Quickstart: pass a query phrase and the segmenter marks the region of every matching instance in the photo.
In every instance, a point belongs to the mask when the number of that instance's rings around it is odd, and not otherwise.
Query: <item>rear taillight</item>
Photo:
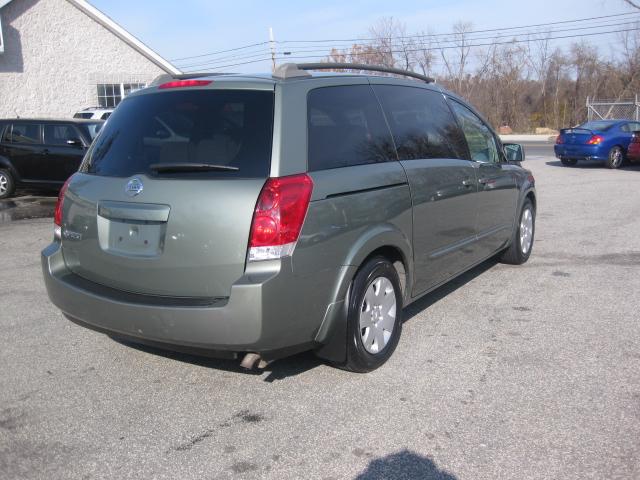
[[[587,142],[588,145],[598,145],[602,143],[604,139],[602,136],[598,135],[592,135]]]
[[[250,234],[248,260],[255,261],[281,258],[292,254],[300,233],[308,209],[313,187],[312,179],[305,174],[276,178],[269,178],[261,190],[254,212]]]
[[[173,81],[161,84],[157,87],[160,89],[165,89],[182,88],[207,86],[213,82],[209,80],[176,80],[178,81]]]
[[[564,139],[563,139],[562,135],[558,135],[556,139],[556,144],[562,144],[564,143]]]
[[[62,212],[64,200],[65,195],[69,185],[71,178],[71,176],[64,184],[60,190],[59,193],[54,212],[54,237],[59,240],[61,239],[62,219]]]

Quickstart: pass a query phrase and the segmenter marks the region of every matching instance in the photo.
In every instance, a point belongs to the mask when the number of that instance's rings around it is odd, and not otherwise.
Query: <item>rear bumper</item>
[[[86,280],[74,274],[66,267],[59,243],[55,242],[42,251],[41,260],[45,283],[51,301],[68,317],[77,323],[104,333],[158,346],[176,346],[175,350],[264,353],[305,349],[295,347],[313,347],[313,332],[318,329],[324,312],[302,316],[306,321],[297,320],[294,327],[291,323],[292,319],[286,317],[288,299],[283,297],[283,286],[290,280],[291,269],[285,260],[262,266],[261,270],[241,278],[232,286],[230,298],[214,299],[208,304],[188,304],[182,299],[169,300],[165,298],[133,294],[111,289]],[[279,306],[280,316],[272,305]]]
[[[553,146],[556,158],[562,158],[580,160],[598,160],[605,161],[608,157],[608,150],[604,149],[601,145],[583,145],[557,144]]]

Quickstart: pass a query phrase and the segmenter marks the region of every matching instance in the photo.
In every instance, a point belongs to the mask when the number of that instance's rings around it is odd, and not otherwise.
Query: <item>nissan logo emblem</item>
[[[127,184],[125,190],[126,194],[132,197],[139,195],[143,190],[143,185],[142,181],[138,178],[134,176]]]

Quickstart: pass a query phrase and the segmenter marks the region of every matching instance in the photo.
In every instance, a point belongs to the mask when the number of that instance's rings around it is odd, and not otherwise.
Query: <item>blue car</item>
[[[555,154],[565,166],[575,166],[578,160],[597,160],[604,161],[606,166],[613,169],[620,167],[625,161],[627,151],[633,132],[640,129],[640,122],[628,120],[597,120],[587,122],[577,127],[561,130],[554,147]]]

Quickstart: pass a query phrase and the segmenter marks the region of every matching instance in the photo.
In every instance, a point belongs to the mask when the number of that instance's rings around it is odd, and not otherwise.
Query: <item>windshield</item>
[[[105,124],[100,134],[88,152],[81,171],[100,175],[124,177],[142,173],[156,175],[163,170],[157,168],[158,164],[194,163],[236,167],[232,169],[200,169],[196,171],[185,169],[170,169],[170,175],[183,176],[265,177],[269,175],[271,157],[274,95],[272,91],[232,90],[181,90],[177,91],[132,96],[123,101]]]
[[[611,128],[615,123],[608,121],[591,121],[583,124],[575,128],[581,128],[594,131],[605,131]]]

